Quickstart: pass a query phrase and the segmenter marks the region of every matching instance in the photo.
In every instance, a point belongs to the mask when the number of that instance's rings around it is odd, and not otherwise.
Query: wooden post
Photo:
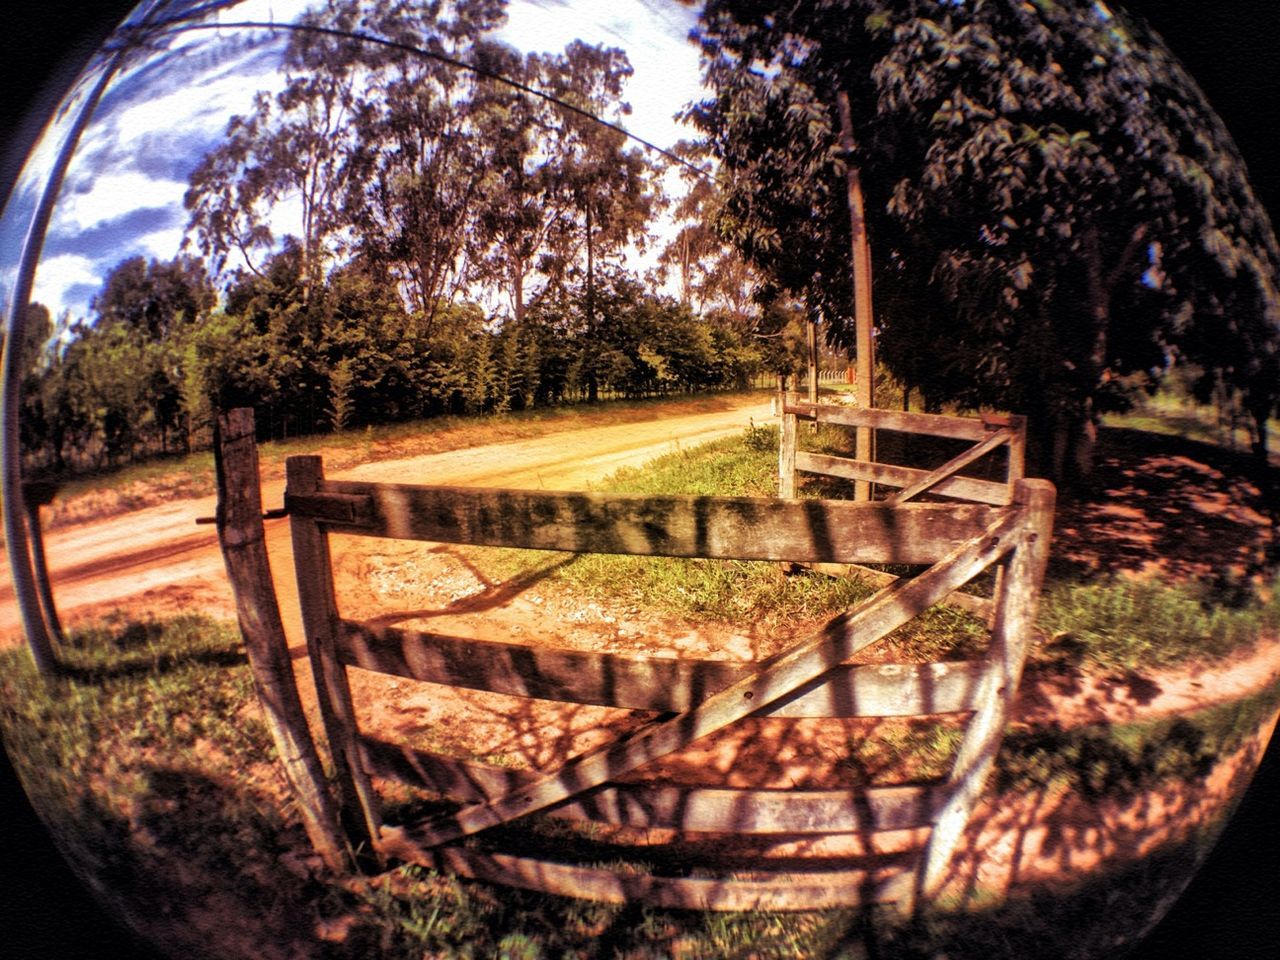
[[[794,401],[794,396],[786,392],[779,392],[779,402],[781,415],[779,453],[779,482],[778,497],[786,499],[795,498],[796,492],[797,416],[787,412],[787,405]]]
[[[350,864],[335,802],[329,792],[322,765],[303,712],[281,619],[265,543],[253,410],[240,407],[218,417],[215,454],[218,494],[218,533],[226,568],[234,593],[240,627],[259,700],[288,781],[294,793],[311,844],[330,869],[342,873]]]
[[[1034,635],[1034,623],[1050,548],[1056,492],[1049,480],[1019,480],[1014,508],[1025,513],[1015,549],[1008,559],[996,601],[995,620],[987,659],[992,668],[960,747],[949,780],[953,791],[936,819],[913,893],[899,903],[906,913],[915,909],[916,897],[927,899],[936,895],[947,879],[947,868],[981,794],[999,748],[1013,706],[1030,642]]]
[[[807,322],[806,327],[808,362],[808,401],[813,404],[818,404],[818,370],[819,356],[817,330],[817,323],[812,319]],[[814,424],[815,430],[817,425],[816,420]]]
[[[1010,415],[1007,429],[1009,434],[1007,457],[1007,479],[1010,486],[1010,493],[1014,493],[1017,482],[1025,477],[1026,448],[1026,417],[1021,415]]]
[[[299,598],[319,707],[330,747],[340,792],[342,821],[353,846],[365,855],[377,853],[376,843],[381,825],[380,808],[364,764],[346,669],[337,660],[336,645],[338,615],[327,533],[315,519],[291,516],[290,521]],[[319,456],[293,456],[286,459],[287,497],[315,494],[323,484],[323,464]]]
[[[850,106],[847,94],[842,90],[836,95],[840,121],[840,145],[846,162],[847,199],[850,215],[852,246],[851,256],[854,282],[856,369],[855,399],[864,410],[874,407],[874,371],[873,310],[871,284],[871,258],[865,218],[865,207],[858,168],[853,157],[855,147]],[[870,427],[856,428],[855,446],[856,458],[867,463],[874,460],[874,436]],[[855,481],[855,500],[870,500],[872,486],[866,481]]]

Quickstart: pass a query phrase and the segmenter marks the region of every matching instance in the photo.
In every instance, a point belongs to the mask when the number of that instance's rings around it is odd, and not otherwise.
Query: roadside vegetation
[[[329,473],[374,461],[445,452],[500,442],[535,438],[559,431],[643,421],[659,416],[677,416],[716,412],[754,396],[765,399],[765,392],[726,391],[686,396],[600,402],[476,416],[450,415],[403,423],[379,425],[259,443],[260,474],[264,480],[282,479],[289,455],[323,454]],[[53,505],[45,513],[48,528],[100,518],[180,498],[212,495],[215,491],[213,454],[207,450],[90,471],[63,484]]]
[[[1037,624],[1045,641],[1031,655],[1047,663],[1082,665],[1097,671],[1140,670],[1221,658],[1250,647],[1260,634],[1280,632],[1280,579],[1234,585],[1233,596],[1224,599],[1220,583],[1133,578],[1117,572],[1065,572],[1051,567]],[[585,555],[553,570],[548,579],[584,598],[608,598],[692,619],[763,622],[774,625],[818,620],[870,596],[877,588],[859,577],[839,578],[803,571],[786,572],[772,563]],[[776,493],[777,427],[752,426],[742,436],[668,454],[638,468],[624,468],[599,485],[601,490],[622,493],[771,496]],[[885,639],[895,657],[923,660],[974,656],[985,639],[985,627],[970,614],[940,605]],[[850,455],[851,432],[824,425],[817,430],[802,429],[801,447],[822,453]],[[546,554],[504,550],[493,572],[504,577],[546,563]],[[802,475],[800,493],[809,496],[851,496],[851,483]],[[493,563],[492,552],[474,552],[476,563]],[[1180,416],[1196,418],[1196,407],[1178,406]],[[990,587],[980,579],[970,589],[981,594]],[[1213,414],[1200,412],[1207,424]]]

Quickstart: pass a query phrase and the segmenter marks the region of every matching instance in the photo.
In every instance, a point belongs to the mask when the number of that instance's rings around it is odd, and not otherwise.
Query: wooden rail
[[[889,503],[713,497],[650,497],[361,483],[325,480],[319,457],[290,457],[286,501],[293,530],[299,591],[323,722],[335,761],[345,821],[382,859],[411,861],[478,878],[559,894],[698,909],[810,909],[880,900],[908,908],[939,889],[1000,742],[1025,655],[1049,544],[1055,491],[1044,481],[1018,480],[1004,503]],[[527,646],[356,622],[339,615],[327,541],[333,532],[465,544],[583,552],[782,561],[816,564],[882,563],[928,565],[923,574],[894,582],[778,655],[761,662],[644,658]],[[747,719],[787,724],[922,716],[966,722],[952,775],[935,784],[844,784],[840,789],[788,790],[649,782],[645,769]],[[549,771],[513,770],[391,743],[361,732],[346,671],[353,668],[508,696],[640,711],[628,732]],[[853,665],[852,658],[993,565],[1006,568],[994,600],[991,650],[979,662]],[[634,847],[632,856],[656,864],[651,871],[613,870],[586,864],[618,857],[615,845],[593,854],[592,840],[551,857],[532,842],[537,830],[515,828],[533,814],[597,824],[601,829],[675,832],[671,840]],[[698,840],[723,835],[856,839],[862,851],[827,858],[765,857],[745,872]],[[424,821],[395,825],[383,822],[374,777],[402,779],[454,804]],[[907,859],[876,855],[877,838],[905,833],[921,838]]]
[[[897,488],[888,501],[902,504],[926,492],[972,502],[999,505],[1011,503],[1015,484],[1025,475],[1025,417],[991,414],[975,417],[959,417],[801,402],[791,394],[783,396],[779,459],[779,490],[781,498],[795,497],[797,471],[826,475]],[[972,442],[974,445],[933,470],[811,453],[798,450],[797,419],[857,428],[861,427]],[[1005,448],[1004,482],[961,476],[959,471],[1000,448]]]

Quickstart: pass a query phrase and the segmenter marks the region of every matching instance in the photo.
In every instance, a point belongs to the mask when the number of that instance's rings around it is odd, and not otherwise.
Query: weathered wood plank
[[[341,620],[336,645],[338,660],[348,665],[417,680],[523,697],[660,712],[683,712],[760,666],[748,661],[637,658],[593,652],[522,646]],[[842,665],[833,668],[818,685],[781,698],[758,712],[758,716],[789,717],[896,717],[971,711],[985,666],[970,662],[953,663]]]
[[[892,786],[836,790],[769,790],[685,787],[644,783],[613,784],[548,810],[549,815],[629,827],[715,833],[809,835],[907,830],[930,826],[946,795],[933,785]],[[464,801],[490,800],[535,781],[537,773],[450,758],[397,745],[365,735],[361,742],[372,772],[435,792],[450,799]]]
[[[935,487],[940,483],[956,474],[959,470],[977,460],[997,447],[1008,442],[1008,430],[994,433],[967,450],[962,452],[906,487],[898,491],[887,499],[889,503],[902,504]]]
[[[992,431],[1009,427],[1014,418],[1001,414],[987,414],[977,417],[966,417],[899,411],[878,408],[868,409],[827,404],[814,405],[802,402],[788,402],[783,411],[807,419],[856,427],[860,426],[973,441],[985,439]]]
[[[944,883],[951,858],[987,780],[1009,720],[1031,640],[1050,548],[1056,492],[1049,480],[1019,480],[1016,489],[1017,502],[1025,508],[1027,520],[1008,562],[1000,585],[988,659],[995,669],[988,673],[982,701],[967,728],[950,775],[952,792],[939,816],[923,857],[917,894],[925,899],[934,897]]]
[[[890,900],[906,872],[900,867],[772,873],[762,879],[671,877],[582,866],[457,848],[429,849],[415,842],[414,836],[402,830],[384,829],[380,847],[385,856],[470,878],[549,894],[616,903],[637,903],[664,909],[688,909],[714,911],[784,911],[826,909]]]
[[[795,415],[784,413],[780,417],[779,450],[778,496],[783,499],[795,498],[797,455],[798,450],[797,437],[797,420]],[[781,406],[785,409],[785,394]]]
[[[927,471],[919,469],[879,463],[866,463],[841,457],[801,452],[796,457],[797,470],[856,480],[864,479],[888,486],[905,487],[926,477]],[[937,483],[932,492],[974,502],[998,506],[1007,505],[1012,497],[1009,485],[975,478],[954,476]]]
[[[618,741],[582,755],[520,790],[488,803],[474,805],[423,827],[417,834],[425,844],[443,844],[538,811],[619,777],[727,726],[804,687],[968,581],[1011,549],[1023,528],[1022,511],[1007,510],[980,535],[961,544],[935,566],[915,578],[897,582],[853,610],[837,616],[813,636],[761,666],[760,670],[712,695],[688,712],[651,722]]]
[[[302,617],[319,709],[329,744],[340,794],[342,821],[354,849],[370,851],[381,824],[380,804],[363,765],[358,745],[355,712],[345,667],[338,661],[335,650],[338,618],[327,532],[317,521],[295,513],[290,518],[291,537]],[[323,483],[323,464],[319,456],[288,457],[286,468],[287,485],[295,494],[310,495]]]
[[[235,601],[238,620],[259,701],[286,778],[298,801],[298,808],[310,842],[331,870],[342,871],[350,866],[336,803],[333,799],[301,703],[280,613],[264,536],[254,412],[249,408],[237,408],[219,416],[215,455],[218,502],[218,538]]]
[[[325,522],[330,530],[393,538],[564,551],[731,559],[825,562],[932,564],[991,523],[997,514],[989,506],[969,504],[912,504],[897,506],[829,500],[780,500],[773,498],[622,495],[326,481],[316,494],[290,489],[285,500],[292,515]],[[326,494],[369,498],[368,524],[350,524],[325,517],[334,512],[325,502]]]

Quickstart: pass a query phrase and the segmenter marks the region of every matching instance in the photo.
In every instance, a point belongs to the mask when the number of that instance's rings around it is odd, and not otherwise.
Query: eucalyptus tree
[[[549,102],[514,88],[492,82],[481,107],[473,116],[487,150],[489,180],[476,231],[477,248],[471,262],[472,282],[501,290],[509,304],[511,321],[520,326],[528,312],[550,288],[551,280],[546,271],[557,272],[559,262],[552,252],[552,240],[563,233],[562,219],[568,217],[572,198],[562,187],[565,180],[564,158],[557,147],[560,121]],[[485,68],[533,89],[542,89],[558,67],[556,54],[529,53],[522,56],[511,48],[492,47],[485,51]]]
[[[669,272],[675,271],[682,304],[699,314],[706,312],[728,321],[743,332],[759,319],[760,310],[753,298],[758,281],[751,267],[734,246],[726,241],[718,227],[723,213],[725,193],[704,153],[705,145],[688,140],[676,144],[675,153],[697,166],[681,167],[679,173],[685,185],[685,191],[671,211],[678,229],[662,250],[658,258],[659,280],[665,280]]]
[[[491,41],[483,37],[505,19],[504,0],[456,0],[448,4],[424,4],[408,1],[379,4],[372,25],[376,34],[438,56],[423,57],[411,49],[378,48],[354,117],[355,144],[348,154],[349,175],[342,207],[357,250],[370,264],[382,265],[429,327],[438,308],[465,289],[473,236],[490,180],[485,147],[471,118],[492,90],[471,71],[459,69],[456,63],[482,60]]]
[[[283,202],[297,203],[304,297],[321,281],[343,223],[340,203],[350,174],[346,158],[354,145],[354,113],[370,48],[355,39],[301,29],[292,33],[283,58],[284,86],[276,93],[258,92],[249,113],[231,118],[223,142],[208,153],[192,174],[184,202],[190,214],[188,231],[217,274],[223,273],[233,253],[239,269],[264,277],[263,263],[278,248],[270,218]],[[328,0],[324,6],[304,13],[300,26],[352,31],[363,23],[362,5],[354,0]]]
[[[622,99],[625,83],[633,71],[624,51],[575,40],[560,54],[546,61],[546,91],[557,100],[552,106],[555,124],[546,149],[554,158],[555,191],[562,200],[561,213],[550,229],[548,250],[541,258],[541,267],[554,283],[564,285],[578,279],[582,292],[586,342],[593,340],[598,319],[597,302],[597,267],[610,259],[617,266],[630,248],[642,249],[647,245],[649,224],[662,199],[656,187],[655,166],[639,147],[628,147],[626,135],[617,127],[599,123],[597,117],[616,122],[630,112],[630,106]],[[592,355],[584,359],[589,400],[597,399],[599,378]]]
[[[849,343],[848,217],[842,194],[844,164],[861,168],[876,262],[882,357],[896,373],[937,399],[1014,408],[1031,415],[1046,464],[1056,475],[1089,473],[1099,414],[1126,404],[1133,389],[1156,378],[1177,355],[1206,364],[1248,396],[1256,417],[1276,404],[1275,356],[1280,337],[1280,307],[1273,284],[1280,261],[1271,227],[1250,190],[1242,161],[1199,90],[1158,38],[1117,11],[1087,0],[709,0],[701,27],[707,76],[717,95],[690,111],[731,176],[726,231],[779,292],[801,294],[837,342]],[[843,92],[852,105],[856,144],[851,157],[839,150],[835,104]]]

